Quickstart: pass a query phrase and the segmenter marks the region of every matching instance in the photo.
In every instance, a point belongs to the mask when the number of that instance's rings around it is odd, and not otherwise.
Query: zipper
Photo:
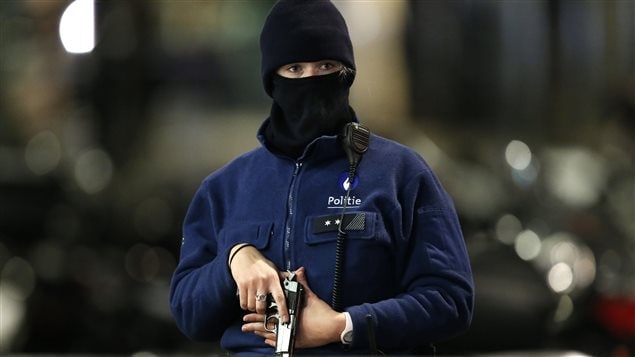
[[[288,195],[287,200],[287,211],[285,228],[284,249],[284,253],[285,269],[291,271],[291,263],[292,229],[293,224],[292,224],[294,212],[294,190],[297,176],[302,166],[302,162],[296,162],[295,167],[291,181]]]

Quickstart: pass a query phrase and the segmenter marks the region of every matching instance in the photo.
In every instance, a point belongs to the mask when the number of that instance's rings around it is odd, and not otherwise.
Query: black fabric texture
[[[354,114],[348,103],[350,79],[345,78],[338,72],[328,75],[291,79],[277,75],[273,76],[274,88],[272,95],[275,101],[272,106],[269,125],[265,129],[264,134],[267,145],[275,151],[295,159],[301,156],[306,146],[315,139],[324,135],[338,135],[345,124],[354,120]]]
[[[348,68],[355,69],[353,49],[345,21],[338,9],[329,0],[280,0],[272,8],[265,22],[260,36],[261,62],[261,71],[264,88],[268,95],[272,97],[273,75],[277,69],[283,65],[296,62],[310,62],[322,60],[337,60],[343,63]]]

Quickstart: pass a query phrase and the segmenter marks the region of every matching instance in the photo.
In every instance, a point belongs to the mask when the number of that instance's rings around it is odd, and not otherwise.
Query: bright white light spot
[[[49,173],[57,167],[61,159],[62,154],[61,145],[56,135],[50,131],[43,131],[31,138],[27,144],[25,150],[25,159],[27,167],[34,173],[38,175],[43,175]]]
[[[580,241],[580,239],[568,232],[556,232],[544,239],[540,255],[536,261],[541,270],[547,271],[555,265],[562,263],[567,265],[573,275],[572,287],[568,291],[575,289],[583,289],[588,287],[595,281],[598,267],[597,267],[594,253],[590,248]],[[616,262],[615,254],[608,254],[608,260],[612,263]],[[605,274],[601,282],[606,282],[610,280]]]
[[[564,292],[572,288],[573,282],[573,273],[571,268],[568,264],[564,263],[556,263],[549,271],[547,277],[549,286],[554,292],[559,293]]]
[[[515,250],[518,256],[522,259],[527,261],[536,258],[540,252],[541,247],[541,243],[540,239],[537,234],[530,230],[525,230],[517,235],[515,242]]]
[[[65,10],[61,18],[59,28],[59,33],[61,41],[66,51],[70,53],[87,53],[92,51],[95,46],[95,27],[94,4],[94,0],[75,0]]]
[[[507,146],[505,152],[505,157],[507,162],[513,169],[518,170],[523,170],[527,168],[531,162],[532,154],[527,144],[521,141],[517,140],[512,140]]]
[[[111,160],[107,153],[102,150],[97,149],[93,149],[82,154],[77,161],[75,167],[75,178],[80,188],[87,193],[92,194],[96,193],[104,189],[111,181],[113,173],[113,165]]]

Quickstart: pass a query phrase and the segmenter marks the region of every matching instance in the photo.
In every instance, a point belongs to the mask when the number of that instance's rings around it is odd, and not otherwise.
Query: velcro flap
[[[341,223],[342,228],[343,231],[362,231],[365,229],[366,221],[366,216],[364,212],[354,213],[345,214],[342,222],[341,222],[342,216],[340,215],[331,215],[318,217],[313,220],[312,225],[312,234],[337,231]]]

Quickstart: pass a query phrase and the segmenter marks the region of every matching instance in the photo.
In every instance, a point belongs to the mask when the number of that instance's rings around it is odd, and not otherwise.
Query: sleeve
[[[170,307],[178,328],[192,340],[209,341],[217,340],[226,328],[238,315],[240,311],[235,293],[237,288],[227,264],[230,247],[224,248],[219,248],[214,226],[211,201],[208,189],[204,183],[199,189],[192,201],[186,215],[183,227],[183,236],[179,262],[173,275],[170,288]]]
[[[428,171],[409,183],[403,191],[402,205],[392,216],[394,221],[402,221],[397,256],[402,265],[398,269],[400,294],[387,300],[350,307],[346,309],[350,314],[354,325],[353,349],[367,349],[369,345],[369,328],[373,328],[378,348],[387,353],[406,349],[411,350],[423,345],[448,339],[467,330],[471,322],[474,300],[474,286],[469,260],[457,215],[450,198],[432,172]],[[368,324],[367,314],[371,316],[372,326]]]

